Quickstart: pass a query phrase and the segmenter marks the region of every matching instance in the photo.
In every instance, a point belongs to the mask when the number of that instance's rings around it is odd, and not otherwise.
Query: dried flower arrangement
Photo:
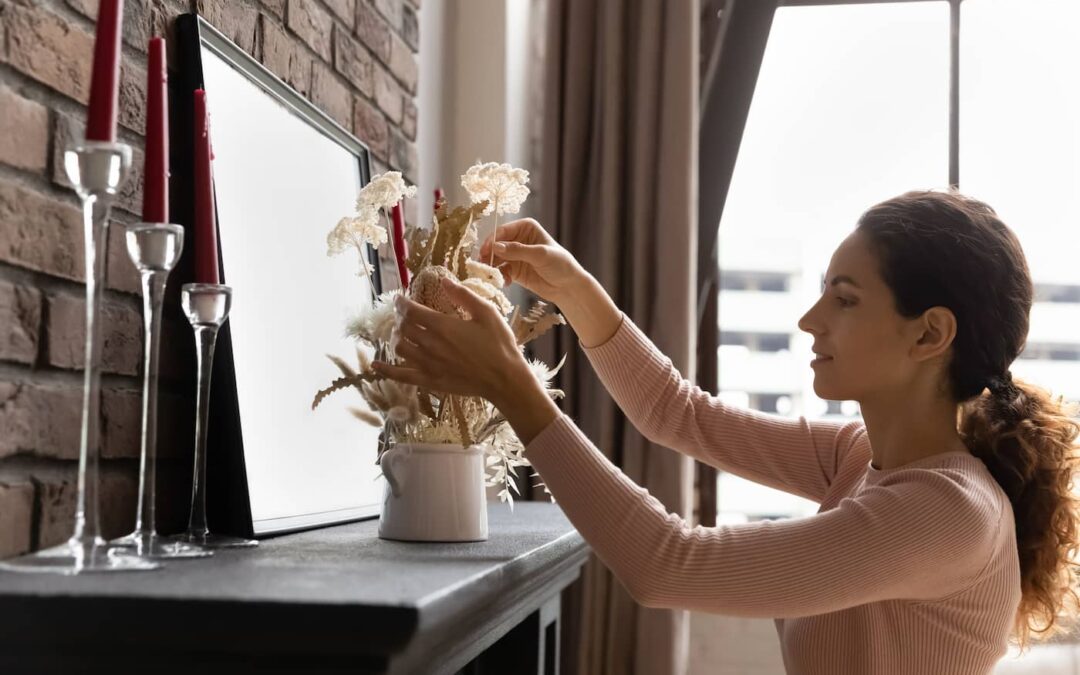
[[[354,387],[368,404],[368,408],[349,407],[350,413],[363,422],[382,428],[388,442],[380,448],[377,465],[390,442],[452,443],[464,446],[483,445],[485,453],[485,485],[503,485],[498,497],[513,506],[511,490],[520,495],[515,479],[517,467],[530,465],[524,454],[524,447],[503,415],[489,402],[477,396],[462,396],[427,390],[382,376],[370,368],[373,357],[400,364],[396,354],[396,313],[393,299],[402,294],[435,311],[468,319],[467,312],[448,301],[439,279],[452,276],[480,297],[494,304],[507,319],[521,351],[527,343],[566,320],[539,300],[523,315],[503,293],[504,278],[499,269],[473,259],[478,237],[476,221],[494,212],[497,227],[499,215],[518,212],[528,193],[528,171],[494,163],[473,165],[461,178],[473,204],[451,210],[444,201],[436,205],[431,228],[410,227],[405,231],[406,251],[395,250],[413,280],[402,279],[402,288],[374,295],[369,306],[346,322],[346,334],[357,341],[355,368],[337,356],[327,355],[343,374],[314,396],[313,410],[331,393]],[[388,240],[387,230],[379,224],[379,217],[405,197],[415,196],[416,186],[406,186],[400,173],[392,171],[374,177],[358,194],[355,217],[342,218],[328,235],[328,255],[335,255],[354,247],[360,254],[360,267],[367,276],[370,289],[372,267],[366,257],[368,245],[376,249]],[[554,369],[535,359],[528,362],[536,378],[554,399],[564,394],[549,384],[565,360],[565,356]]]

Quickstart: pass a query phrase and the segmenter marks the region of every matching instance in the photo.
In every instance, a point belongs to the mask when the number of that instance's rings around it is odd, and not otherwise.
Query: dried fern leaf
[[[542,335],[556,325],[562,325],[566,323],[562,315],[556,312],[546,313],[547,304],[543,301],[537,301],[525,317],[520,317],[516,310],[511,320],[511,327],[518,345],[521,346]]]
[[[462,406],[457,404],[458,399],[455,399],[455,404],[452,411],[454,414],[463,447],[470,447],[473,443],[468,423]]]
[[[431,246],[434,242],[433,231],[413,226],[406,232],[408,255],[406,261],[406,265],[412,275],[416,275],[425,265]]]
[[[532,325],[524,340],[520,344],[525,344],[541,336],[557,325],[566,325],[565,319],[559,313],[552,313],[545,316]]]
[[[438,222],[438,231],[432,251],[432,264],[445,265],[449,262],[447,258],[457,250],[473,221],[481,217],[483,210],[487,208],[487,200],[469,206],[456,208],[444,218],[440,218]]]
[[[333,381],[331,386],[319,391],[314,398],[312,405],[313,410],[328,396],[332,393],[348,387],[360,385],[364,381],[370,381],[383,378],[383,377],[369,373],[360,373],[354,376],[344,376]]]

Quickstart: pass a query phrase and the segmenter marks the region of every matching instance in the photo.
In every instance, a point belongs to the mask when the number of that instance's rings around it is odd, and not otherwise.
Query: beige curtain
[[[693,377],[696,332],[698,39],[700,6],[697,0],[548,0],[541,167],[537,189],[541,223],[599,280],[626,313],[688,377]],[[563,633],[564,673],[585,675],[614,674],[661,675],[688,671],[689,613],[639,607],[595,556],[591,556],[580,581],[568,590]],[[672,511],[689,519],[692,512],[693,460],[646,441],[623,416],[599,382],[569,329],[560,329],[535,342],[535,354],[549,364],[568,354],[558,385],[566,391],[563,408],[603,452]]]

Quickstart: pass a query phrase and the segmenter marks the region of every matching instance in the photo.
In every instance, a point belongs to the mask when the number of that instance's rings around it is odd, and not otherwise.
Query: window
[[[862,209],[913,187],[940,187],[948,183],[949,14],[946,2],[907,2],[894,4],[781,7],[776,12],[753,97],[719,231],[721,345],[743,344],[746,350],[720,349],[721,396],[733,401],[743,396],[749,407],[773,414],[815,417],[857,417],[859,407],[853,402],[823,401],[814,396],[810,366],[812,338],[797,329],[797,320],[815,300],[832,251],[853,228]],[[807,515],[818,510],[815,503],[720,472],[718,476],[718,522]],[[735,332],[728,327],[767,324],[768,330]],[[771,279],[784,279],[784,285],[765,283]],[[737,296],[754,294],[746,303]],[[758,267],[746,269],[752,259]]]
[[[1080,3],[1075,0],[966,0],[961,4],[960,189],[989,203],[1017,235],[1023,247],[1036,288],[1027,346],[1011,372],[1070,400],[1080,400],[1080,268],[1075,261],[1080,252],[1080,205],[1075,198],[1080,181],[1080,40],[1076,40],[1080,17]]]
[[[814,396],[809,365],[812,338],[797,329],[797,319],[815,301],[831,252],[852,229],[862,211],[878,201],[914,188],[943,188],[949,184],[950,6],[945,1],[897,2],[867,0],[863,2],[780,7],[775,12],[719,228],[721,349],[719,356],[720,398],[773,414],[855,418],[860,414],[855,401],[821,401]],[[990,203],[1021,240],[1036,288],[1028,344],[1012,371],[1074,401],[1080,396],[1080,269],[1073,260],[1080,251],[1080,203],[1074,199],[1080,180],[1080,40],[1075,39],[1080,3],[1075,0],[965,0],[961,5],[958,162],[960,190]],[[721,473],[718,477],[718,522],[812,514],[815,504]],[[767,279],[785,279],[785,285],[769,286]]]

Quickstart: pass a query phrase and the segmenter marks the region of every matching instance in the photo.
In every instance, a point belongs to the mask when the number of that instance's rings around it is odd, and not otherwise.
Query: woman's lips
[[[832,357],[817,355],[811,362],[811,366],[817,365],[832,360]]]

